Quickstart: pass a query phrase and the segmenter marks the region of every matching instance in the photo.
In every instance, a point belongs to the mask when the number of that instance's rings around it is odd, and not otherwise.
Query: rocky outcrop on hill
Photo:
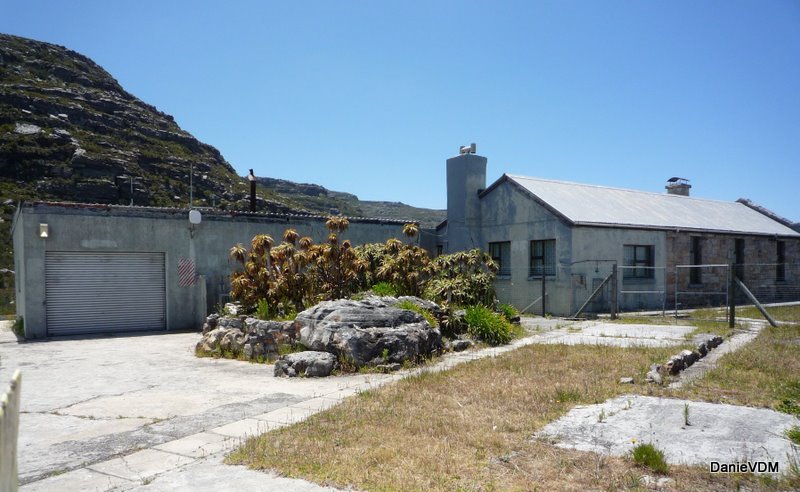
[[[234,202],[245,194],[245,184],[216,148],[199,141],[176,124],[173,118],[125,91],[113,77],[87,57],[61,46],[0,34],[0,180],[13,185],[18,198],[49,198],[73,201],[107,203],[129,203],[131,198],[130,180],[118,176],[134,176],[133,199],[139,205],[181,205],[187,199],[190,167],[194,167],[195,195],[198,204]]]

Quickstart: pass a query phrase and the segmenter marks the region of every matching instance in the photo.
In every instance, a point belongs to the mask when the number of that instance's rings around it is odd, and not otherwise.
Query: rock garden
[[[318,244],[290,229],[285,232],[282,243],[277,246],[270,236],[260,235],[253,238],[249,250],[240,244],[231,248],[231,256],[242,267],[231,276],[231,294],[235,301],[207,318],[195,350],[198,356],[222,357],[254,362],[274,362],[275,376],[325,377],[336,371],[342,373],[367,370],[387,372],[423,362],[442,352],[465,350],[477,342],[493,345],[508,343],[520,331],[518,314],[511,306],[497,306],[492,288],[496,265],[486,254],[476,250],[429,258],[427,252],[413,243],[418,231],[416,225],[408,224],[402,229],[408,242],[392,239],[383,244],[371,244],[355,247],[338,237],[348,228],[347,218],[331,217],[326,224],[330,232],[327,243]]]

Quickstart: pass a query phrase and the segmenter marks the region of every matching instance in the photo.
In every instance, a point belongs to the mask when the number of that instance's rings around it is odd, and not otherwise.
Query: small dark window
[[[702,265],[702,238],[698,236],[692,236],[691,265]],[[702,269],[698,267],[690,268],[690,284],[702,284]]]
[[[785,241],[777,241],[776,246],[776,255],[777,259],[776,270],[776,281],[786,281],[785,272]]]
[[[436,248],[436,255],[437,257],[442,255],[443,253],[443,245],[437,245]]]
[[[493,242],[489,243],[489,254],[498,266],[498,270],[497,274],[500,276],[511,276],[510,261],[510,244],[509,240],[504,242]]]
[[[624,266],[629,268],[624,268],[623,278],[629,278],[650,279],[654,278],[654,257],[652,245],[624,245]]]
[[[535,276],[539,277],[543,274],[548,276],[552,276],[556,275],[555,260],[555,239],[547,240],[534,240],[530,242],[530,253],[529,276]]]
[[[744,239],[738,238],[735,241],[734,256],[735,274],[740,280],[744,280],[745,248],[745,243]]]

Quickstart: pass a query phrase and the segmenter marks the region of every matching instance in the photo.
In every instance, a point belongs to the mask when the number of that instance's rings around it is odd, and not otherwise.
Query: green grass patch
[[[425,309],[418,306],[412,302],[408,300],[400,301],[396,306],[397,308],[402,309],[409,310],[417,313],[423,316],[423,317],[433,329],[438,326],[438,322],[431,312]]]
[[[648,443],[646,444],[638,444],[632,451],[632,457],[634,462],[638,465],[648,468],[654,472],[660,474],[666,474],[670,471],[662,451],[656,448],[653,444]]]
[[[786,437],[794,444],[800,446],[800,426],[795,425],[788,429],[785,433]]]
[[[483,341],[491,345],[499,345],[509,343],[513,337],[512,326],[502,315],[494,312],[488,308],[483,306],[473,306],[466,309],[465,320],[468,326],[467,331],[473,338]]]

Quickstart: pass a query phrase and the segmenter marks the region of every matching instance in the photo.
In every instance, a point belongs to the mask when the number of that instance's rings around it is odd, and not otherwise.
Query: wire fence
[[[726,264],[676,265],[666,267],[621,265],[611,260],[588,260],[569,264],[558,264],[549,269],[537,269],[505,268],[495,281],[496,292],[500,301],[513,304],[524,312],[536,314],[551,313],[563,316],[588,316],[612,313],[672,312],[686,309],[727,307],[731,302],[738,305],[751,303],[740,288],[735,288],[733,299],[728,294],[732,280],[731,275],[735,274],[761,303],[800,302],[800,263],[754,263],[731,266]]]

